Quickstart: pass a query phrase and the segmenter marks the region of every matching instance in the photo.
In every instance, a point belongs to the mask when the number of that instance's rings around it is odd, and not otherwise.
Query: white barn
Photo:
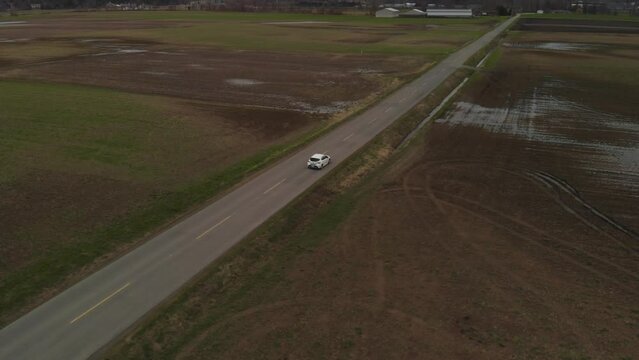
[[[426,12],[428,17],[473,17],[472,9],[427,9]]]
[[[392,8],[385,8],[377,11],[375,14],[376,17],[387,18],[398,17],[400,12],[396,9]]]
[[[400,13],[400,17],[425,17],[426,15],[426,13],[425,12],[418,9],[411,9],[411,10],[404,12]]]

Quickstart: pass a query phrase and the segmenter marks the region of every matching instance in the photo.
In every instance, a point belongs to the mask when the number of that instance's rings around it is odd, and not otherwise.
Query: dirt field
[[[357,205],[343,224],[316,247],[309,245],[306,230],[298,230],[299,250],[294,260],[259,274],[236,272],[244,266],[241,257],[201,280],[191,292],[122,345],[112,358],[152,358],[161,354],[182,359],[307,358],[448,359],[639,359],[639,207],[639,118],[636,89],[639,83],[639,37],[606,37],[572,33],[570,43],[554,33],[513,32],[489,62],[489,68],[474,78],[446,115],[429,126],[422,143],[398,163],[366,201]],[[286,232],[271,242],[289,239]],[[312,221],[332,224],[320,216]]]
[[[59,60],[50,60],[14,66],[6,72],[7,76],[22,78],[107,87],[134,93],[157,94],[191,100],[203,100],[215,105],[224,105],[227,114],[232,106],[295,111],[332,115],[353,106],[355,101],[363,99],[380,87],[379,81],[383,77],[405,76],[410,71],[419,68],[414,61],[402,62],[372,57],[319,55],[313,56],[276,53],[234,52],[187,48],[166,48],[158,49],[159,45],[113,39],[75,39],[76,43],[86,49],[84,54]]]
[[[129,92],[162,95],[191,100],[204,100],[213,104],[229,106],[254,107],[300,111],[306,113],[334,114],[353,106],[355,101],[361,100],[395,79],[409,76],[426,65],[418,59],[354,55],[308,54],[224,50],[205,47],[185,46],[130,37],[120,38],[112,34],[125,29],[130,33],[138,29],[151,29],[157,32],[167,27],[187,28],[192,24],[187,22],[132,21],[59,21],[30,22],[27,27],[1,29],[0,37],[5,65],[0,68],[0,77],[71,83],[112,88]],[[78,33],[91,34],[100,31],[107,35],[110,28],[112,35],[105,37],[77,36]]]

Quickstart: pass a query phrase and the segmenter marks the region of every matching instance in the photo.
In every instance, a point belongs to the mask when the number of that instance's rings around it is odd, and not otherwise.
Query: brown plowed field
[[[260,293],[261,305],[242,309],[242,294],[227,305],[230,313],[211,324],[197,316],[198,329],[192,330],[184,346],[171,347],[185,359],[303,358],[422,359],[639,359],[639,152],[639,116],[637,92],[639,64],[639,38],[633,37],[622,47],[631,57],[619,56],[620,49],[603,41],[591,45],[587,35],[572,34],[574,43],[553,42],[553,34],[516,33],[506,39],[507,45],[499,49],[500,60],[475,78],[445,116],[430,125],[422,143],[397,165],[382,184],[321,247],[303,252],[291,265],[283,268],[284,280]],[[216,306],[216,292],[212,289],[203,300],[192,296],[181,309],[158,322],[165,325]],[[162,352],[163,340],[156,340],[154,351]],[[161,339],[149,330],[145,339]],[[203,288],[215,288],[214,284],[199,284]]]
[[[138,93],[162,95],[191,100],[203,100],[220,105],[252,106],[329,114],[340,112],[369,95],[387,81],[408,76],[424,66],[418,59],[385,57],[381,56],[302,54],[228,50],[153,42],[145,39],[85,36],[95,31],[149,29],[157,31],[165,27],[188,27],[190,22],[128,21],[74,21],[28,22],[28,26],[0,29],[0,48],[4,53],[0,58],[0,78],[24,79],[98,86]]]
[[[15,66],[5,72],[9,77],[108,87],[131,92],[162,95],[191,100],[202,100],[225,105],[249,106],[331,114],[341,111],[367,96],[378,86],[374,77],[401,75],[415,66],[415,62],[402,63],[371,57],[318,55],[314,56],[263,52],[225,51],[191,48],[168,48],[153,44],[114,39],[70,39],[76,46],[84,48],[85,53],[67,58],[52,60],[48,59]]]

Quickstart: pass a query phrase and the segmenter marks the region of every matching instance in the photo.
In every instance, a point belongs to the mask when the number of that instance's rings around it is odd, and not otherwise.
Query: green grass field
[[[0,114],[0,139],[2,176],[0,183],[5,183],[24,170],[24,154],[36,151],[41,155],[31,160],[31,167],[68,168],[117,167],[127,169],[120,172],[123,177],[135,179],[146,175],[143,159],[136,159],[136,155],[150,150],[138,135],[148,131],[162,124],[164,118],[159,99],[99,88],[91,88],[69,85],[11,81],[0,81],[0,96],[3,100],[3,108]]]

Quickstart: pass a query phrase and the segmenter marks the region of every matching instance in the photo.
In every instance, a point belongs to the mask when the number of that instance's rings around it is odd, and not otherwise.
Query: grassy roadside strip
[[[489,44],[481,49],[467,60],[464,65],[468,66],[475,67],[492,51],[499,42],[503,36],[502,34],[489,43]]]
[[[88,274],[93,272],[187,216],[200,209],[264,170],[271,165],[323,135],[360,114],[402,86],[418,77],[431,67],[425,67],[411,77],[404,77],[386,85],[386,89],[378,95],[366,98],[360,107],[327,122],[324,126],[302,135],[285,144],[274,145],[266,150],[235,164],[220,172],[212,174],[205,179],[177,191],[161,194],[144,206],[137,209],[126,216],[95,231],[78,235],[82,238],[70,245],[49,251],[39,259],[19,270],[6,275],[0,281],[0,326],[4,326],[66,288],[79,281]]]
[[[490,55],[490,56],[483,65],[483,67],[486,67],[488,61],[494,52],[499,49],[499,45],[509,32],[509,30],[516,26],[522,17],[521,16],[518,20],[512,23],[503,31],[489,43],[477,52],[466,61],[463,65],[476,67],[486,56]]]
[[[490,54],[484,63],[483,66],[484,69],[489,70],[494,69],[502,54],[502,50],[500,46],[496,46],[492,52]],[[472,76],[471,79],[472,81]]]
[[[407,147],[394,151],[406,135],[414,129],[471,70],[460,69],[423,101],[348,160],[338,166],[332,173],[299,197],[226,254],[207,268],[184,288],[150,314],[111,348],[98,355],[110,359],[141,358],[172,359],[202,336],[218,330],[221,325],[243,311],[269,300],[269,292],[275,285],[286,281],[285,270],[299,255],[313,251],[344,221],[360,202],[365,201],[383,179],[383,174],[397,162],[401,155],[408,151],[414,151],[415,147]],[[215,348],[222,348],[226,345],[224,335],[216,336]]]
[[[481,56],[475,56],[468,61],[474,58],[475,62],[466,63],[465,65],[475,64],[476,67],[482,60],[483,62],[480,67],[469,76],[469,80],[465,86],[470,86],[479,79],[483,75],[482,72],[486,71],[490,71],[495,68],[497,63],[501,57],[502,53],[502,49],[500,45],[502,40],[507,36],[508,32],[504,32],[487,46],[480,50],[477,54],[481,54]],[[450,105],[455,101],[456,97],[452,97],[440,110],[439,112],[433,115],[433,120],[441,117],[450,109]],[[512,27],[516,23],[513,23]]]

